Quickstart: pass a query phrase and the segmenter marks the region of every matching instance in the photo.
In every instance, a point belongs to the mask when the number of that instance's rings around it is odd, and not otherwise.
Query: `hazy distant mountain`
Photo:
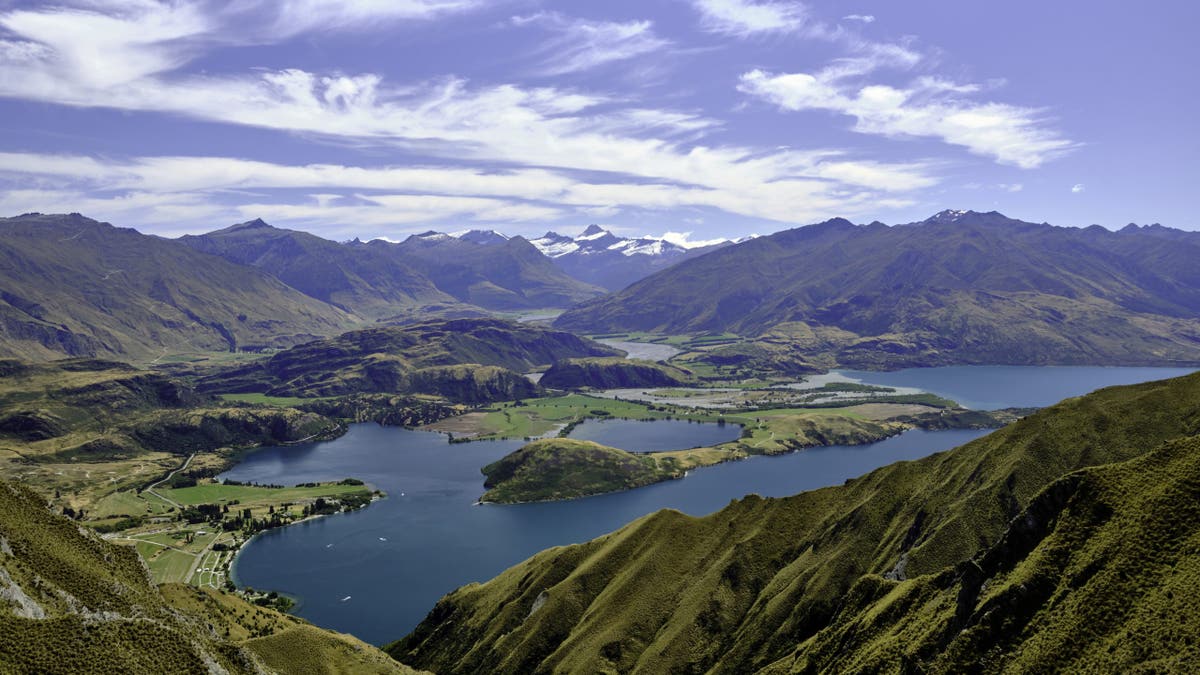
[[[179,241],[199,250],[217,255],[233,262],[262,269],[305,294],[370,319],[390,318],[404,311],[457,304],[455,298],[439,289],[419,271],[372,247],[351,246],[324,239],[309,233],[273,227],[259,219],[201,235],[181,237]]]
[[[418,271],[441,291],[462,302],[494,310],[566,307],[602,294],[604,290],[572,277],[557,267],[526,240],[520,237],[507,238],[494,232],[471,231],[459,237],[431,231],[409,237],[399,244],[381,240],[352,244],[354,248],[372,251],[397,264]]]
[[[1017,221],[994,212],[944,211],[922,222],[892,227],[877,223],[860,226],[841,219],[788,230],[719,250],[674,266],[621,291],[569,311],[558,319],[556,326],[581,331],[648,330],[669,332],[730,331],[752,336],[768,332],[827,363],[888,367],[945,363],[1200,363],[1200,235],[1155,226],[1111,232],[1095,225],[1084,230]]]
[[[596,225],[591,225],[580,235],[574,238],[550,232],[530,242],[562,269],[575,278],[612,290],[619,290],[634,282],[677,263],[730,244],[726,242],[689,248],[661,239],[648,237],[622,238]]]
[[[108,355],[132,360],[151,359],[166,353],[285,347],[346,329],[352,320],[344,311],[307,296],[262,271],[192,249],[176,241],[144,235],[132,229],[120,228],[77,215],[28,214],[0,220],[0,355],[39,360],[70,355]]]
[[[432,231],[412,236],[400,243],[382,241],[338,243],[304,232],[272,227],[260,219],[198,236],[181,237],[183,243],[239,263],[261,268],[305,293],[372,320],[415,320],[437,316],[479,316],[482,309],[495,310],[568,306],[599,295],[603,291],[566,276],[520,237],[512,239],[491,231],[472,230],[457,237]]]

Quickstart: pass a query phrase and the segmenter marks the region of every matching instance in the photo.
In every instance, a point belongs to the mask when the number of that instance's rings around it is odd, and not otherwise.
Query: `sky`
[[[0,2],[0,214],[75,212],[164,237],[204,232],[255,218],[339,240],[478,228],[531,236],[552,230],[571,235],[596,222],[622,234],[704,239],[762,234],[840,216],[859,222],[912,223],[944,209],[997,210],[1026,221],[1117,228],[1134,221],[1200,230],[1192,198],[1200,171],[1200,139],[1194,119],[1200,101],[1198,3],[1167,0],[1140,6],[1108,0],[969,2],[873,0],[608,0],[604,2],[517,0],[88,0]]]

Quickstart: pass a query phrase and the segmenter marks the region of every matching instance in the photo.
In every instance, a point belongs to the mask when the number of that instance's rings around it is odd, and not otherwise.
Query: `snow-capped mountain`
[[[643,255],[648,256],[681,255],[694,248],[710,248],[715,244],[706,242],[699,246],[681,245],[662,238],[649,237],[629,238],[622,238],[597,225],[591,225],[580,235],[574,238],[552,232],[530,241],[548,257],[555,258],[572,254],[594,255],[615,252],[625,256]],[[717,243],[724,244],[729,242],[722,241]]]
[[[475,229],[453,233],[450,235],[461,240],[483,245],[487,245],[500,244],[510,239],[510,237],[494,230],[482,230]]]
[[[683,235],[622,237],[594,223],[576,237],[550,232],[528,241],[521,237],[510,237],[494,230],[465,230],[449,233],[429,231],[409,236],[401,246],[412,252],[424,250],[437,255],[448,255],[449,243],[458,241],[485,247],[531,244],[557,268],[574,279],[609,290],[619,290],[634,282],[677,263],[736,242],[725,240],[691,242]],[[475,251],[477,247],[471,246],[466,251]]]
[[[612,290],[618,290],[653,273],[682,261],[732,243],[724,240],[691,246],[655,237],[624,238],[594,224],[575,237],[550,232],[530,242],[565,271],[575,278]]]

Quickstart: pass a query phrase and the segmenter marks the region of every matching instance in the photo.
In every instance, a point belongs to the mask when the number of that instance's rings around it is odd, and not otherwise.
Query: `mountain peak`
[[[1018,222],[997,211],[982,212],[971,210],[958,210],[948,209],[938,212],[920,223],[925,224],[964,223],[977,224],[1004,224]]]
[[[263,228],[274,229],[266,222],[260,218],[255,218],[257,219],[237,224],[228,229],[234,231],[250,229]]]
[[[461,240],[483,245],[493,245],[502,243],[509,240],[509,237],[494,230],[485,230],[473,229],[455,234],[451,235]]]
[[[596,224],[591,224],[584,230],[581,236],[592,236],[608,232],[603,228]]]
[[[976,213],[969,210],[959,210],[947,209],[937,213],[926,219],[926,222],[956,222],[961,220],[965,217]]]

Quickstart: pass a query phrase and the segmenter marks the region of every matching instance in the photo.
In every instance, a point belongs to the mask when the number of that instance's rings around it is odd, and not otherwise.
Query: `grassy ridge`
[[[1200,374],[1167,381],[1107,389],[1063,402],[962,447],[913,462],[895,463],[842,485],[782,499],[746,498],[704,519],[663,510],[589,543],[544,551],[484,584],[470,584],[445,597],[411,635],[388,647],[391,654],[419,666],[444,671],[529,672],[539,670],[646,672],[755,672],[797,654],[837,653],[838,636],[826,630],[842,625],[842,639],[852,640],[860,618],[837,623],[848,594],[888,574],[913,584],[941,575],[958,576],[962,565],[997,545],[1050,484],[1077,469],[1133,460],[1170,441],[1200,434]],[[883,603],[866,608],[888,593],[866,593],[861,619],[919,631],[926,617],[911,605]],[[1126,569],[1132,580],[1097,592],[1108,601],[1121,601],[1116,589],[1148,589],[1152,577]],[[1146,565],[1158,569],[1178,553],[1130,542]],[[917,666],[936,665],[915,646],[894,639],[890,644]],[[1033,563],[1062,549],[1036,547],[1012,558]],[[1172,657],[1166,642],[1147,642],[1143,659]],[[1099,555],[1089,575],[1119,574]],[[1200,476],[1183,474],[1180,485],[1191,491]],[[1035,627],[1023,640],[1046,640],[1048,635]],[[1146,533],[1150,537],[1177,540],[1171,530]],[[968,597],[963,613],[977,613],[981,606]],[[1075,601],[1069,583],[1058,602]],[[1048,599],[1034,603],[1036,612],[1052,609]],[[1002,603],[996,606],[998,622],[1009,608]],[[1148,498],[1157,483],[1142,482]],[[1161,521],[1146,521],[1148,527],[1168,527]]]
[[[556,362],[545,372],[539,382],[542,386],[559,389],[578,389],[582,388],[603,389],[638,387],[665,387],[686,385],[695,379],[691,373],[676,367],[648,361],[632,360],[616,357],[604,358],[573,359]]]
[[[1143,457],[1069,474],[1038,494],[996,543],[952,569],[906,581],[864,576],[849,592],[829,627],[765,670],[770,673],[879,671],[904,663],[918,664],[927,673],[956,673],[974,669],[1043,672],[1194,672],[1200,663],[1200,642],[1195,635],[1200,622],[1200,600],[1194,592],[1200,573],[1200,438],[1193,437],[1164,444]]]

